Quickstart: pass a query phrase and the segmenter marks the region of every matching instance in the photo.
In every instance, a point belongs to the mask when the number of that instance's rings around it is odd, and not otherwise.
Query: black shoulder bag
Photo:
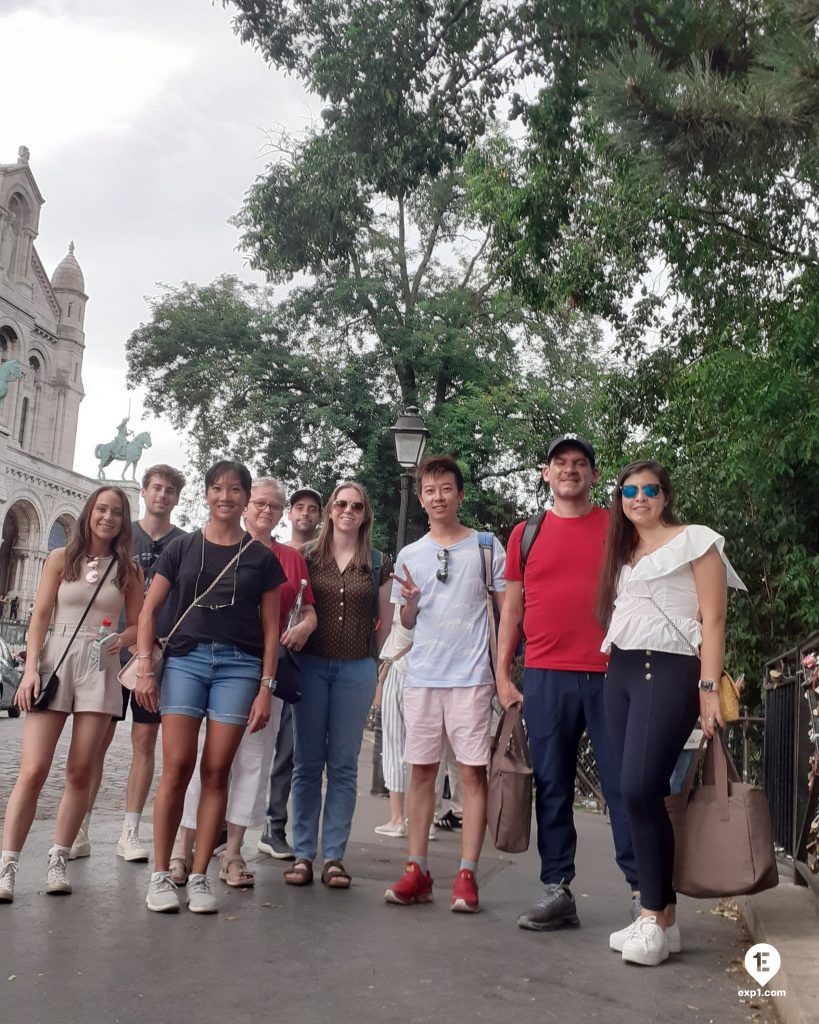
[[[93,594],[75,628],[73,633],[56,666],[45,681],[41,674],[39,694],[32,700],[32,710],[46,710],[56,691],[59,681],[58,672],[64,661],[72,644],[76,638],[94,602],[117,559],[112,558],[109,564],[96,587]]]

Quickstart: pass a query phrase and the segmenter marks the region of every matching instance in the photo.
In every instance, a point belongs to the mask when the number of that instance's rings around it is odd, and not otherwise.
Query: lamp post
[[[406,538],[409,492],[412,476],[411,470],[415,469],[421,460],[429,434],[417,407],[409,406],[392,427],[397,460],[403,471],[400,477],[401,493],[396,552],[400,551],[405,544]],[[382,735],[381,712],[379,707],[373,717],[373,765],[371,789],[371,795],[385,795],[387,791],[384,785],[382,762]]]
[[[401,492],[396,551],[400,551],[406,542],[406,535],[410,484],[412,480],[412,470],[416,468],[421,461],[429,434],[417,407],[409,406],[398,418],[392,428],[397,460],[403,471],[400,477]]]

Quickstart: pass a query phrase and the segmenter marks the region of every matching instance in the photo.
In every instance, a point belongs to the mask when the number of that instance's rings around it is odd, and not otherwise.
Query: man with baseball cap
[[[291,495],[289,516],[291,527],[291,538],[289,546],[300,549],[306,544],[315,539],[321,519],[323,504],[321,494],[313,488],[304,487],[297,490]]]
[[[506,709],[522,699],[512,680],[512,664],[522,631],[526,638],[522,697],[536,787],[536,812],[543,895],[517,919],[521,928],[543,931],[579,924],[574,898],[569,887],[575,873],[576,832],[572,818],[578,746],[584,730],[588,730],[612,827],[616,859],[632,891],[632,920],[639,911],[637,876],[628,824],[613,763],[602,704],[606,658],[600,651],[604,633],[595,618],[595,602],[604,559],[609,513],[591,504],[590,491],[599,476],[592,443],[577,433],[563,433],[550,442],[542,475],[552,494],[552,508],[516,526],[509,539],[506,568],[506,597],[501,616],[496,684],[499,700]]]
[[[266,825],[257,845],[258,850],[280,860],[289,860],[295,857],[286,837],[287,808],[292,782],[294,743],[292,715],[292,705],[284,702],[277,737],[274,759],[271,767]],[[300,551],[303,546],[316,538],[322,512],[322,497],[318,491],[309,487],[303,487],[293,492],[289,500],[290,510],[291,538],[287,545]]]

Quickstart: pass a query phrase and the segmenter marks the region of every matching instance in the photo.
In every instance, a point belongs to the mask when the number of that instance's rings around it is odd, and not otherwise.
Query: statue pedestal
[[[130,519],[132,522],[140,519],[140,493],[141,489],[139,483],[131,480],[112,480],[108,481],[100,481],[101,486],[106,482],[113,486],[120,487],[125,493],[128,499],[130,510]]]

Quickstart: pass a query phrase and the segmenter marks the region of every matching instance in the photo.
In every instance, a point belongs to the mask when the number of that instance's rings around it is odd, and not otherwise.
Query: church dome
[[[74,245],[73,240],[69,246],[68,255],[59,263],[54,272],[51,283],[54,289],[66,289],[84,293],[84,279],[82,271],[74,255]]]

